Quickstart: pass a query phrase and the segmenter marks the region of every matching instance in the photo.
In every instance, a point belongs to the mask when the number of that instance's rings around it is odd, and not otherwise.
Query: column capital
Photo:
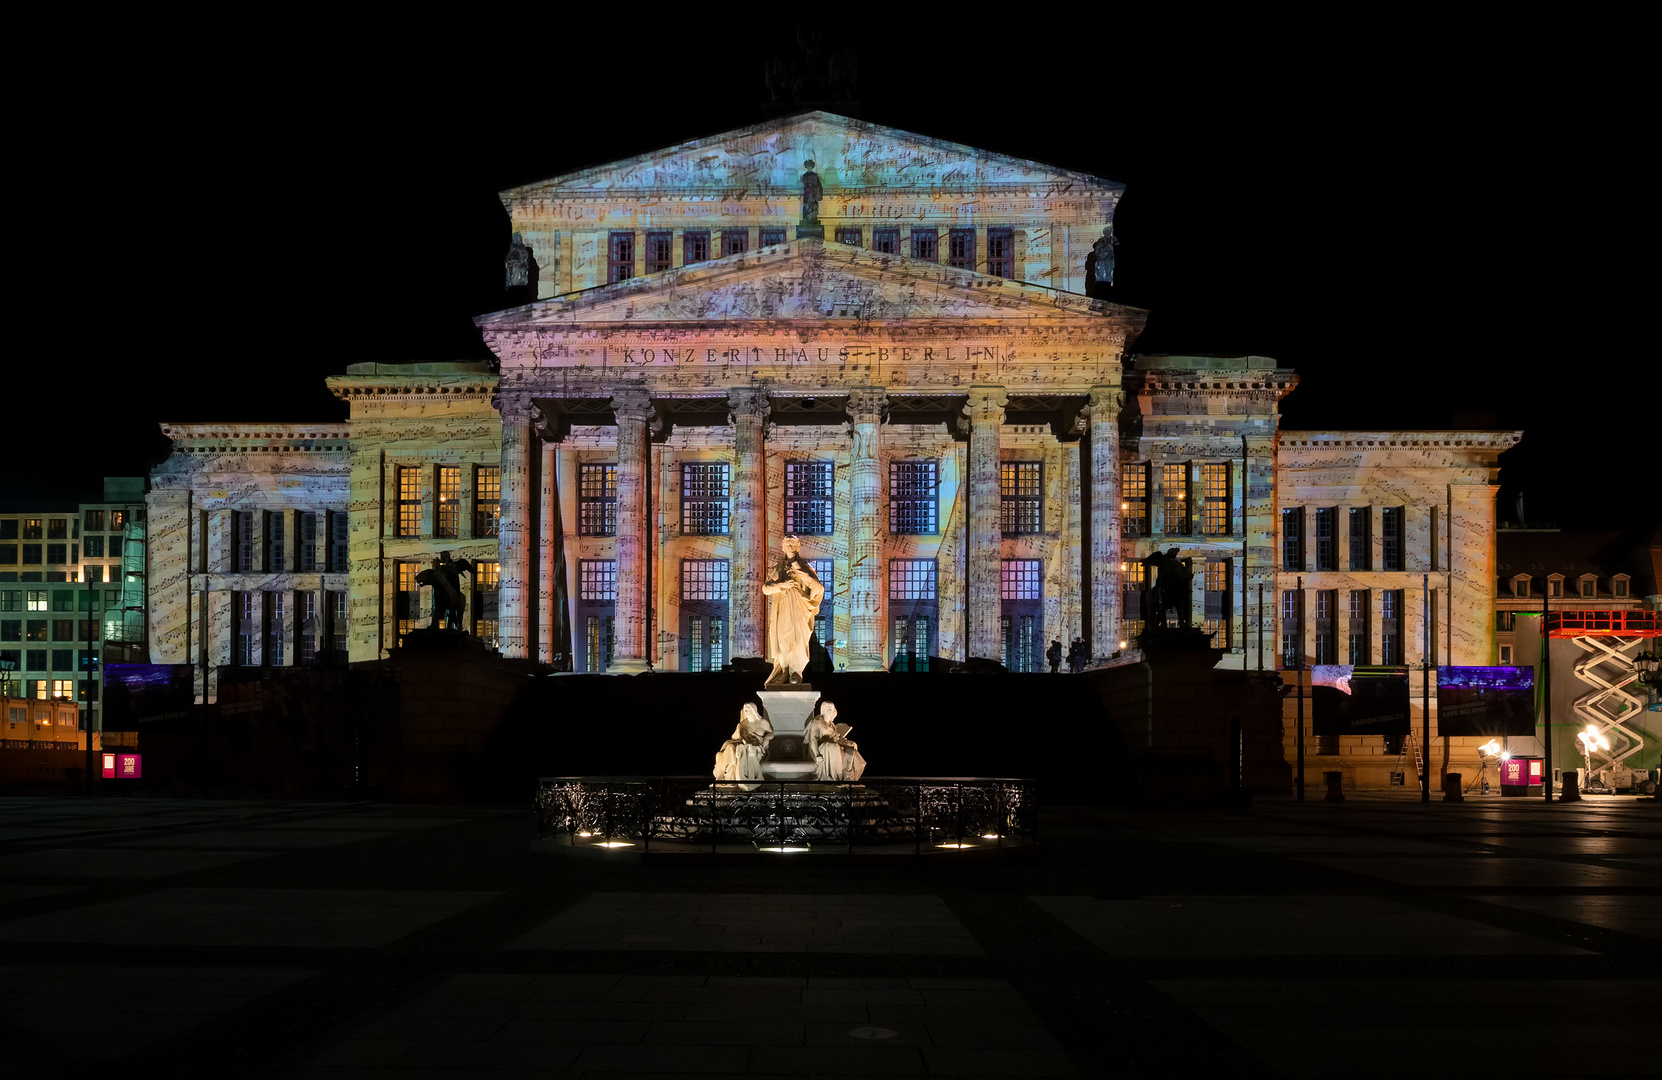
[[[492,399],[492,404],[497,410],[503,421],[512,423],[527,422],[535,419],[537,413],[529,393],[499,392]]]
[[[964,414],[969,417],[972,424],[1002,424],[1004,417],[1004,410],[1008,403],[1005,387],[1000,386],[972,386],[968,392],[968,399],[963,410]]]
[[[1126,396],[1125,391],[1119,386],[1097,386],[1091,388],[1087,396],[1087,400],[1081,411],[1087,414],[1094,420],[1115,419],[1123,407]]]
[[[650,395],[646,390],[635,388],[621,388],[613,391],[611,403],[617,421],[631,420],[644,422],[654,419],[655,412]]]
[[[854,424],[867,423],[880,423],[887,413],[888,401],[886,389],[878,387],[858,387],[850,389],[846,411],[849,418]]]
[[[765,422],[771,414],[771,405],[767,391],[758,387],[735,387],[728,390],[729,422],[736,426],[742,421],[749,421],[759,424]]]

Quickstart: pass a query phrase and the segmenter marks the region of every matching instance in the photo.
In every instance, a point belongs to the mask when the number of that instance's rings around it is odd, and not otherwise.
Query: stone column
[[[964,411],[970,419],[968,482],[968,531],[966,547],[968,659],[997,659],[1002,656],[1000,627],[1001,597],[1000,445],[999,430],[1007,403],[1004,387],[971,387]]]
[[[530,658],[533,644],[527,640],[528,608],[534,585],[532,552],[528,545],[534,498],[530,485],[530,455],[532,451],[529,400],[503,395],[499,402],[502,427],[500,481],[500,560],[498,637],[500,650],[506,658]]]
[[[1497,560],[1495,518],[1496,486],[1485,484],[1456,484],[1450,485],[1450,542],[1448,566],[1448,610],[1438,616],[1448,620],[1449,664],[1475,666],[1495,663],[1493,596]],[[1406,602],[1418,600],[1418,589],[1403,581]]]
[[[554,639],[557,620],[554,604],[556,570],[553,557],[558,548],[555,532],[558,519],[555,455],[555,444],[550,441],[540,441],[539,498],[539,522],[537,552],[538,581],[537,596],[537,659],[543,664],[552,664],[554,657]]]
[[[764,433],[771,407],[765,390],[747,387],[729,389],[730,418],[735,434],[731,513],[732,555],[730,566],[730,656],[735,657],[763,657],[765,649],[761,587],[767,560]]]
[[[1091,490],[1091,549],[1089,559],[1089,575],[1092,612],[1092,639],[1088,644],[1092,661],[1103,661],[1119,648],[1123,580],[1121,570],[1121,534],[1119,418],[1125,395],[1119,387],[1099,386],[1091,389],[1082,412],[1088,417],[1091,458],[1087,472]]]
[[[611,401],[618,429],[617,516],[615,546],[617,589],[613,673],[635,673],[647,670],[648,594],[650,568],[647,559],[648,548],[647,485],[650,481],[648,424],[654,413],[648,392],[639,388],[616,391]]]
[[[879,427],[887,406],[886,392],[879,387],[852,388],[847,405],[852,434],[850,519],[849,524],[849,599],[850,629],[847,670],[862,671],[885,670],[883,625],[886,596],[881,554],[882,520],[882,480],[879,453]]]

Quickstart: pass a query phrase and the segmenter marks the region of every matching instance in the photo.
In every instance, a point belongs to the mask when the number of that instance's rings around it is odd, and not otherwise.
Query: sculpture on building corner
[[[1114,280],[1115,266],[1115,248],[1119,243],[1113,232],[1113,227],[1110,225],[1103,230],[1103,235],[1094,242],[1092,249],[1094,256],[1093,278],[1096,283],[1112,286]]]
[[[801,543],[795,535],[786,535],[781,544],[782,556],[771,568],[762,586],[763,594],[771,598],[767,631],[767,657],[774,665],[765,685],[775,686],[801,682],[801,676],[809,661],[809,650],[814,631],[814,620],[819,611],[825,588],[808,562],[801,557]]]
[[[804,163],[806,170],[801,179],[802,189],[802,214],[801,223],[810,225],[819,223],[818,209],[823,196],[823,188],[820,178],[814,170],[815,162],[811,158]]]

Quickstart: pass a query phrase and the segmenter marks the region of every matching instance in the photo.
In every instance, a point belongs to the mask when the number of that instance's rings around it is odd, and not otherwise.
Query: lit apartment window
[[[475,513],[473,534],[475,538],[497,537],[500,533],[500,466],[475,466],[474,482],[475,486]]]
[[[1203,578],[1203,616],[1202,629],[1212,635],[1211,642],[1213,647],[1227,648],[1231,646],[1231,593],[1230,589],[1232,566],[1230,560],[1212,560],[1204,563]]]
[[[1187,463],[1169,463],[1162,466],[1163,501],[1162,533],[1168,535],[1187,535],[1190,530],[1188,491],[1189,467]]]
[[[635,277],[635,239],[633,231],[612,231],[608,238],[608,283],[615,283]]]
[[[891,654],[894,671],[926,671],[929,667],[929,658],[933,654],[938,627],[938,574],[935,560],[890,560],[890,611],[892,619]]]
[[[451,539],[458,538],[460,534],[461,496],[461,467],[457,465],[439,465],[436,470],[436,510],[435,537]]]
[[[617,463],[584,463],[579,465],[579,535],[596,536],[612,536],[616,535]]]
[[[43,612],[48,610],[48,592],[44,590],[27,590],[26,595],[26,610]]]
[[[911,235],[912,258],[919,260],[933,263],[938,261],[938,231],[934,229],[925,229],[913,228]]]
[[[421,469],[417,467],[397,467],[396,478],[398,505],[397,528],[396,536],[412,538],[421,536],[422,516],[422,484]]]
[[[500,578],[500,562],[474,562],[474,587],[472,616],[475,636],[493,648],[497,645],[498,627],[498,593]]]
[[[396,630],[400,640],[407,634],[420,627],[420,586],[416,577],[424,567],[418,561],[400,561],[396,564],[397,572],[397,588],[395,604]]]
[[[730,497],[730,465],[725,462],[683,462],[682,467],[682,485],[681,530],[684,535],[727,535],[729,531]]]
[[[1147,462],[1122,466],[1121,488],[1122,506],[1122,536],[1135,538],[1148,535],[1148,474],[1150,466]]]
[[[797,535],[831,535],[833,531],[833,469],[830,461],[787,461],[785,469],[785,532]]]
[[[890,463],[889,500],[890,533],[896,535],[935,535],[938,531],[938,460],[896,461]]]
[[[23,526],[23,539],[27,540],[32,539],[38,540],[43,538],[43,519],[24,519]]]
[[[988,249],[988,273],[999,277],[1014,278],[1014,254],[1015,248],[1014,229],[1007,228],[991,228],[987,229]]]
[[[1001,530],[1007,536],[1038,534],[1042,531],[1042,462],[1000,462],[1001,500]]]
[[[1130,642],[1143,632],[1145,625],[1142,606],[1142,592],[1146,584],[1146,568],[1140,561],[1131,560],[1124,564],[1122,575],[1122,622],[1121,635],[1124,640]]]

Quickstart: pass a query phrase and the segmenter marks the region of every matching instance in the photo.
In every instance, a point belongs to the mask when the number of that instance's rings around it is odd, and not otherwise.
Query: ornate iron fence
[[[715,782],[703,777],[559,777],[540,780],[535,809],[539,838],[557,837],[572,845],[650,848],[654,842],[681,847],[707,845],[713,850],[732,845],[769,849],[840,847],[850,852],[860,848],[911,844],[915,850],[996,846],[1008,840],[1034,841],[1037,837],[1037,812],[1033,781],[1007,778],[885,778],[851,782],[759,781],[735,783]]]

